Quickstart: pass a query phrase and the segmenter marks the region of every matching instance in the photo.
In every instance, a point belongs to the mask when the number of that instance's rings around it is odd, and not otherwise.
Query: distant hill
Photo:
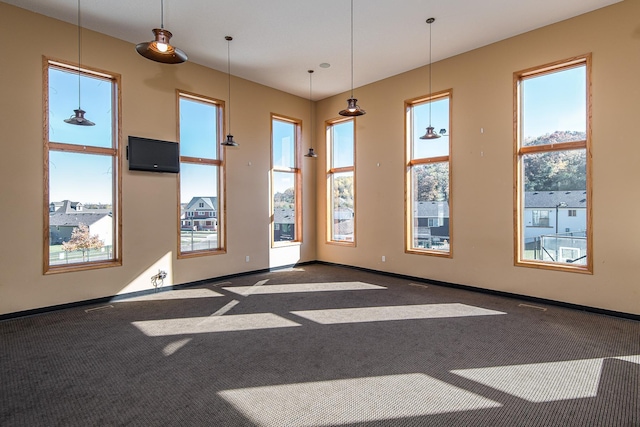
[[[586,133],[581,131],[555,131],[555,132],[536,137],[531,137],[525,138],[523,146],[533,146],[551,144],[555,144],[563,142],[583,141],[586,140]]]

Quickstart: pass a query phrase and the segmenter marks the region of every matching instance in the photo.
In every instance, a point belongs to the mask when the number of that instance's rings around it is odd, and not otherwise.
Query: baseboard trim
[[[97,298],[43,307],[4,314],[0,314],[0,321],[39,315],[56,311],[106,303],[123,300],[135,297],[144,296],[156,293],[182,289],[205,284],[222,281],[254,274],[261,274],[290,268],[304,265],[315,264],[317,261],[310,261],[300,263],[236,273],[180,284],[170,285],[157,288]]]
[[[222,281],[250,275],[272,272],[300,266],[317,264],[351,269],[406,280],[419,282],[433,285],[453,288],[533,302],[556,306],[603,315],[640,321],[640,315],[575,304],[518,294],[441,281],[361,267],[316,260],[282,266],[242,272],[159,288],[79,301],[15,312],[0,315],[0,321],[43,314],[56,311],[123,300],[156,293],[182,289],[205,284]]]
[[[420,282],[433,285],[453,288],[475,292],[499,296],[531,302],[539,303],[593,313],[632,320],[636,321],[640,321],[640,315],[598,308],[542,298],[513,293],[476,287],[472,286],[434,280],[430,279],[371,269],[363,267],[353,266],[336,263],[321,261],[316,261],[317,264],[347,268],[401,279]]]

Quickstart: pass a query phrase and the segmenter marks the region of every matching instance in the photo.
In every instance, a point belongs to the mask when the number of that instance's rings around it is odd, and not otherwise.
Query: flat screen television
[[[179,173],[180,166],[179,151],[179,144],[172,142],[132,136],[128,136],[127,156],[129,163],[129,170],[158,172]]]

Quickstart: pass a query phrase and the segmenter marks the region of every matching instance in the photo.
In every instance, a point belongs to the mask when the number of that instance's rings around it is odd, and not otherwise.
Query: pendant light
[[[233,140],[233,136],[231,133],[231,84],[230,61],[230,42],[234,39],[230,36],[225,36],[225,40],[227,40],[228,48],[228,105],[227,109],[228,123],[228,133],[226,137],[227,139],[220,144],[226,146],[238,146],[239,144]]]
[[[432,69],[431,50],[431,25],[435,20],[435,18],[430,18],[425,21],[429,26],[429,98],[431,99],[432,90],[431,84],[432,78],[432,74],[431,67]],[[431,108],[432,100],[430,99],[429,102],[429,125],[426,129],[425,135],[421,136],[420,139],[427,139],[427,140],[440,138],[442,136],[434,132],[434,128],[431,123]],[[445,134],[447,130],[441,129],[440,133]]]
[[[136,46],[136,51],[145,58],[158,62],[168,64],[175,64],[187,62],[187,56],[183,51],[176,47],[171,45],[170,40],[173,34],[169,31],[164,29],[164,0],[161,0],[161,27],[153,29],[154,39],[153,41],[141,43]]]
[[[360,116],[366,114],[366,111],[360,108],[357,104],[357,100],[353,96],[353,0],[351,0],[351,97],[347,100],[348,104],[347,108],[339,112],[339,115],[344,116]]]
[[[310,147],[307,154],[303,155],[306,157],[313,158],[317,158],[317,155],[312,147],[313,143],[313,134],[314,130],[313,125],[313,113],[312,90],[312,75],[314,72],[314,70],[308,70],[309,76],[309,87],[310,121]]]
[[[64,122],[70,124],[74,125],[89,126],[94,126],[95,123],[85,118],[84,115],[86,112],[80,107],[81,93],[81,39],[80,0],[78,0],[77,14],[78,42],[78,109],[74,109],[74,115],[69,118],[64,120]]]

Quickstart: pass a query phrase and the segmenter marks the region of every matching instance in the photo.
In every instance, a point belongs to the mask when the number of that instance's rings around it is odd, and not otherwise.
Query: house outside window
[[[44,186],[45,191],[44,222],[45,228],[43,270],[45,274],[115,266],[122,265],[120,226],[121,222],[120,137],[120,75],[93,70],[85,66],[79,71],[77,66],[44,58],[44,160]],[[73,113],[74,109],[86,110],[84,118],[93,122],[93,126],[74,125],[65,122]]]
[[[302,241],[302,186],[300,164],[301,121],[293,118],[272,114],[271,119],[271,212],[272,224],[271,228],[272,246],[276,246]]]
[[[220,143],[223,139],[223,113],[224,103],[218,100],[182,91],[177,92],[179,111],[178,119],[180,154],[179,197],[179,258],[210,255],[224,253],[225,249],[224,219],[221,214],[224,210],[224,186],[222,180],[224,173],[223,151]],[[205,218],[216,217],[213,221]]]
[[[327,155],[327,226],[327,242],[332,243],[355,246],[355,214],[356,210],[355,199],[355,119],[340,119],[327,122],[326,127]]]
[[[589,207],[591,192],[591,137],[591,98],[590,91],[591,55],[589,54],[514,73],[515,111],[516,120],[514,131],[516,184],[514,196],[516,208],[515,223],[515,265],[589,273],[593,270],[592,249],[591,211]],[[532,227],[548,227],[547,231],[534,231]]]
[[[452,211],[451,178],[451,129],[452,89],[405,101],[406,168],[405,173],[406,194],[405,219],[406,236],[405,251],[410,253],[452,257],[452,230],[451,215]],[[436,139],[421,139],[429,125],[435,126],[435,131],[440,137]]]

